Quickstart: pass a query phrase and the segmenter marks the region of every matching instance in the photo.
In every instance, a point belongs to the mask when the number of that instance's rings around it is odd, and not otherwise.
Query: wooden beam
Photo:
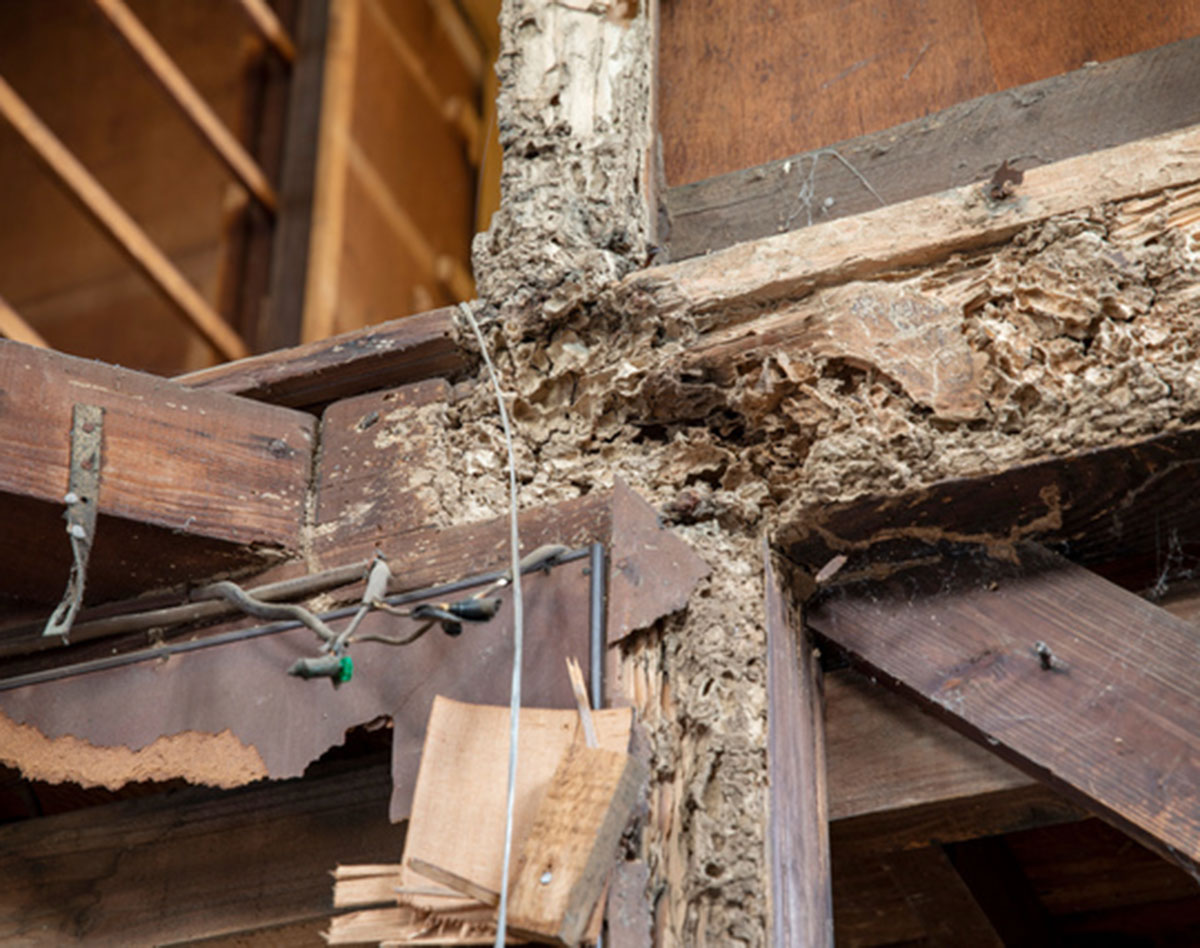
[[[294,26],[299,55],[291,68],[284,132],[284,144],[278,175],[279,205],[271,245],[271,258],[266,313],[252,342],[255,352],[267,352],[297,345],[301,339],[301,323],[304,305],[305,279],[311,237],[318,151],[318,134],[329,9],[327,0],[298,0]]]
[[[152,34],[122,0],[92,0],[93,4],[104,14],[118,35],[141,60],[143,64],[190,124],[194,127],[219,159],[242,185],[269,211],[275,213],[278,196],[259,166],[211,108]]]
[[[48,343],[4,298],[0,296],[0,336],[18,342],[42,348],[48,348]]]
[[[246,345],[126,212],[38,117],[4,79],[0,76],[0,113],[14,128],[23,142],[54,179],[168,302],[197,328],[223,357],[235,359],[248,354]]]
[[[454,378],[465,371],[469,363],[466,352],[459,347],[453,308],[447,307],[326,339],[178,376],[175,381],[190,387],[205,388],[297,408],[319,408],[339,398],[440,376]]]
[[[1200,126],[1184,129],[1028,170],[1010,196],[994,198],[987,183],[965,186],[792,232],[743,243],[708,255],[639,271],[624,279],[624,293],[649,296],[670,312],[683,311],[719,323],[755,313],[764,303],[806,295],[815,288],[865,278],[892,269],[918,266],[964,251],[1001,243],[1028,225],[1081,208],[1157,192],[1195,182],[1200,151]]]
[[[295,45],[273,9],[266,0],[235,0],[238,4],[255,28],[275,51],[288,63],[294,62],[297,54]]]
[[[0,466],[0,502],[8,528],[0,539],[0,548],[9,554],[0,588],[17,599],[60,595],[64,572],[52,566],[57,555],[67,556],[60,511],[68,484],[73,405],[94,404],[105,410],[97,540],[106,550],[93,556],[89,574],[108,575],[114,584],[107,594],[130,595],[129,577],[172,566],[172,560],[202,539],[220,541],[208,554],[227,553],[212,560],[213,570],[272,558],[266,547],[299,550],[315,431],[314,420],[305,414],[216,393],[195,391],[152,376],[0,340],[0,383],[5,409],[0,414],[0,437],[6,445],[5,463]],[[107,544],[120,533],[128,542],[124,547]],[[103,587],[88,580],[89,591],[100,596]],[[129,530],[114,532],[116,522],[125,522]]]
[[[1192,501],[1195,480],[1200,470],[1200,430],[1187,429],[1147,439],[1025,465],[994,474],[943,481],[912,493],[862,497],[850,502],[807,511],[784,532],[789,558],[817,569],[836,553],[849,553],[848,574],[946,554],[962,544],[978,544],[1000,555],[1018,540],[1029,540],[1069,550],[1072,559],[1131,589],[1149,589],[1156,596],[1170,595],[1176,581],[1187,583],[1182,563],[1195,555],[1200,544],[1200,511]]]
[[[825,760],[824,714],[820,666],[804,630],[796,618],[788,591],[783,586],[764,539],[765,603],[767,646],[767,762],[769,786],[767,836],[771,912],[770,939],[775,946],[833,946],[833,921]]]
[[[1200,698],[1190,674],[1200,660],[1200,641],[1193,628],[1157,607],[1040,548],[1022,544],[1015,563],[968,556],[945,561],[938,567],[914,567],[877,582],[865,581],[840,587],[808,614],[809,624],[875,673],[898,685],[954,725],[1162,854],[1194,871],[1200,864],[1200,817],[1190,801],[1200,774]]]
[[[1200,100],[1189,91],[1200,85],[1200,38],[1192,38],[1020,87],[990,94],[885,130],[758,166],[670,189],[665,195],[670,219],[668,253],[675,261],[753,240],[876,209],[882,203],[891,204],[988,179],[1003,159],[1025,169],[1179,129],[1200,122]]]
[[[1003,837],[992,836],[958,843],[944,850],[957,876],[967,887],[1005,945],[1021,945],[1030,948],[1050,948],[1063,942],[1062,934],[1056,930],[1048,912]]]
[[[932,846],[919,849],[890,852],[883,860],[889,874],[925,928],[925,944],[932,948],[956,948],[965,944],[982,948],[1002,948],[1006,945],[968,887],[959,875],[941,847]]]
[[[43,946],[82,941],[93,944],[159,944],[266,930],[332,916],[330,870],[339,863],[380,862],[395,858],[403,846],[405,827],[388,823],[386,811],[391,782],[386,762],[361,763],[340,773],[222,792],[189,788],[0,827],[0,940]]]

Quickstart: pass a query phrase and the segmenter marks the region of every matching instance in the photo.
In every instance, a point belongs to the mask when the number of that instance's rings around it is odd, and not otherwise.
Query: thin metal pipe
[[[289,620],[243,629],[239,629],[188,641],[172,642],[123,654],[38,671],[0,680],[0,692],[122,666],[157,660],[173,655],[239,642],[304,627],[301,622]],[[493,583],[505,576],[507,571],[493,571],[442,585],[386,597],[383,601],[393,606],[402,606],[415,601],[450,595],[468,589]],[[353,616],[360,609],[360,603],[321,613],[318,617],[327,622]],[[589,550],[583,549],[568,553],[556,560],[555,566],[577,561],[589,556]],[[533,566],[521,572],[533,572],[545,567]]]
[[[590,685],[592,706],[597,709],[606,707],[604,675],[607,646],[606,635],[606,561],[604,545],[595,542],[589,550],[590,608]]]

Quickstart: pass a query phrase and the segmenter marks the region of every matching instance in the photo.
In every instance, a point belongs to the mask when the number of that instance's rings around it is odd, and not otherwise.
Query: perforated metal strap
[[[98,498],[102,463],[103,429],[103,409],[99,406],[76,404],[73,408],[73,415],[68,493],[64,496],[67,531],[74,557],[63,598],[50,617],[43,632],[43,636],[57,636],[66,640],[82,602],[90,553],[96,530]]]

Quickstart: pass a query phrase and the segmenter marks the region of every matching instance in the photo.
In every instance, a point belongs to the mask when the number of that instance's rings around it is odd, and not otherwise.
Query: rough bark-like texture
[[[651,27],[645,3],[610,0],[504,0],[501,17],[501,53],[496,67],[501,87],[498,101],[499,135],[503,151],[502,202],[489,231],[475,239],[474,260],[479,297],[496,305],[509,323],[561,316],[645,261],[648,229],[645,172],[650,142]]]

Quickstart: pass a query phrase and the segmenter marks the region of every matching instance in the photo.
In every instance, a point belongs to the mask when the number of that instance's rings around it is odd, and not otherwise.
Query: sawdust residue
[[[69,734],[50,739],[30,725],[18,724],[0,711],[0,762],[19,769],[25,778],[53,783],[74,782],[83,787],[104,787],[113,791],[132,782],[184,779],[195,784],[224,788],[242,786],[268,777],[267,768],[257,749],[244,744],[227,729],[217,734],[189,732],[161,736],[145,747],[135,750],[125,746],[100,747]]]

